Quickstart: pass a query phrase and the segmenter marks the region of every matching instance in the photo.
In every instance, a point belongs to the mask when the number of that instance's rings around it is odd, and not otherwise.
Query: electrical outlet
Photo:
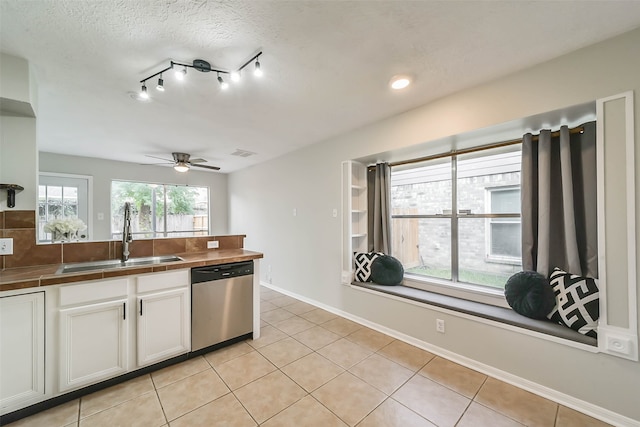
[[[207,247],[208,249],[219,248],[219,241],[215,240],[213,241],[208,241],[207,243]]]
[[[338,214],[337,208],[336,210],[335,207],[332,211],[332,217],[337,218]]]
[[[436,319],[436,331],[440,333],[445,333],[445,321],[442,319]]]
[[[13,238],[4,238],[0,239],[0,255],[12,255],[13,253]]]

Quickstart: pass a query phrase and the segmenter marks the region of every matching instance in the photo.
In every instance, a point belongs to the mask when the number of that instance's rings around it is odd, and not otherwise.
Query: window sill
[[[361,289],[394,297],[432,306],[481,319],[496,322],[500,325],[505,325],[511,329],[516,328],[523,332],[534,333],[543,338],[548,337],[555,341],[561,340],[566,344],[579,344],[576,346],[592,351],[597,351],[597,339],[583,335],[569,328],[549,321],[532,319],[522,316],[510,309],[462,299],[404,286],[386,286],[369,283],[354,282],[350,285],[355,289]]]

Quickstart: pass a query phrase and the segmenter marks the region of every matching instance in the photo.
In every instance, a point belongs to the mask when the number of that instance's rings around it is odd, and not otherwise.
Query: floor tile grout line
[[[109,410],[111,410],[118,407],[123,405],[145,395],[149,394],[154,393],[156,392],[155,387],[153,390],[149,390],[133,397],[120,402],[116,404],[100,410],[93,413],[82,418],[79,418],[78,423],[79,425],[81,421],[82,421],[99,414]]]
[[[80,424],[81,408],[82,400],[82,396],[78,398],[78,405],[77,418],[76,423],[78,427]]]
[[[159,403],[165,420],[165,424],[168,425],[169,425],[169,420],[167,415],[163,404],[158,392],[158,389],[156,389],[154,384],[154,391],[158,400]]]

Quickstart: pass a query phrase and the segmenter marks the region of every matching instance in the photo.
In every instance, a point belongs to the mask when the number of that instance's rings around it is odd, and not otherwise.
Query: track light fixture
[[[183,80],[186,76],[187,72],[187,68],[192,68],[204,73],[211,72],[215,72],[221,89],[225,90],[229,87],[229,83],[223,79],[223,75],[228,75],[231,82],[238,83],[241,79],[241,71],[250,64],[255,61],[255,66],[254,75],[259,77],[263,75],[259,59],[261,51],[248,60],[236,70],[225,70],[212,68],[209,62],[201,59],[195,59],[192,64],[180,63],[181,62],[170,61],[170,65],[162,70],[141,80],[142,88],[138,99],[145,100],[149,99],[149,95],[147,91],[146,81],[159,76],[158,82],[156,89],[160,91],[164,91],[164,81],[162,75],[169,70],[173,70],[177,80]]]

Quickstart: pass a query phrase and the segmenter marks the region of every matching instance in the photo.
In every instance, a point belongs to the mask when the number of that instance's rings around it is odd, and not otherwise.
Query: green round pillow
[[[535,319],[546,319],[547,314],[552,311],[556,303],[555,295],[552,287],[549,283],[546,277],[534,271],[522,271],[511,276],[507,281],[505,285],[505,298],[514,311],[524,316]]]
[[[400,261],[393,257],[388,255],[383,255],[378,257],[372,262],[371,269],[371,280],[376,284],[393,286],[394,285],[398,285],[403,281],[404,270]]]

